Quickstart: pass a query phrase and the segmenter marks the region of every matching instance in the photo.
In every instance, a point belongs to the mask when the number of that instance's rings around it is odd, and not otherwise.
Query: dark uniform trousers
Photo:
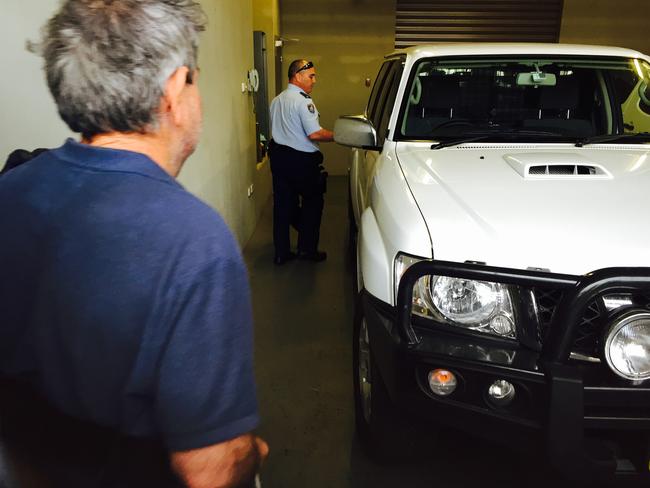
[[[322,168],[323,157],[320,151],[310,153],[296,150],[288,146],[278,144],[270,140],[269,151],[273,181],[273,200],[274,204],[273,227],[273,234],[276,257],[286,257],[290,251],[290,242],[289,227],[293,224],[298,230],[298,252],[303,253],[312,253],[317,251],[326,184],[327,173]],[[299,199],[301,204],[298,210]]]

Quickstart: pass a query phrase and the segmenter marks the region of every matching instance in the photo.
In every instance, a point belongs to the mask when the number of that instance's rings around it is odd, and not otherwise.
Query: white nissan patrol
[[[335,141],[352,148],[350,175],[351,236],[356,244],[358,305],[354,333],[354,369],[357,427],[362,440],[378,453],[400,452],[406,439],[397,435],[404,421],[425,423],[432,419],[501,441],[543,448],[553,466],[570,475],[601,480],[648,476],[650,448],[650,57],[622,48],[552,44],[441,44],[415,47],[387,55],[373,86],[365,115],[340,117],[335,126]]]

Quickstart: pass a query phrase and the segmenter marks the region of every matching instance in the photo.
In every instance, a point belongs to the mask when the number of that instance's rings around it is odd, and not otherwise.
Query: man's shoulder
[[[180,234],[196,234],[209,235],[230,236],[230,231],[223,218],[214,208],[202,200],[181,187],[179,187],[170,193],[161,217],[174,224]]]
[[[234,263],[238,269],[243,267],[238,242],[222,216],[208,204],[181,187],[177,187],[158,195],[160,199],[155,198],[156,193],[152,193],[140,200],[139,212],[126,217],[119,230],[126,240],[130,239],[129,234],[139,235],[138,242],[133,245],[145,250],[149,260],[146,264],[155,270],[161,262],[170,261],[174,262],[176,284],[182,283],[187,284],[194,282],[200,274],[228,263]]]
[[[299,103],[302,104],[311,103],[312,99],[310,95],[305,92],[301,90],[299,91],[295,90],[291,92],[291,97]]]
[[[287,101],[291,100],[291,101],[303,104],[306,102],[311,100],[311,96],[302,90],[294,86],[296,85],[290,85],[277,96],[276,99],[283,99]]]
[[[167,246],[184,245],[190,242],[202,242],[211,247],[215,244],[208,241],[217,241],[228,248],[232,247],[232,236],[224,220],[216,210],[140,156],[111,168],[98,165],[85,166],[83,161],[72,161],[60,158],[56,151],[50,151],[0,176],[0,201],[13,199],[15,206],[23,208],[35,207],[44,218],[65,218],[72,222],[65,223],[79,232],[97,232],[88,223],[87,216],[92,215],[91,222],[110,223],[116,230],[117,235],[127,236],[134,232],[141,236],[141,244],[162,248]],[[52,201],[52,194],[61,193],[67,197]],[[86,202],[85,206],[77,206],[74,202]],[[128,160],[130,155],[125,153],[124,158]]]

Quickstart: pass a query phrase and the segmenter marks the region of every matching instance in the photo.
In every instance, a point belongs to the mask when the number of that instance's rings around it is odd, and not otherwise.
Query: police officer
[[[319,121],[319,114],[310,95],[317,78],[313,62],[298,58],[291,63],[288,72],[289,83],[287,88],[272,101],[270,110],[272,135],[269,150],[273,180],[274,211],[273,224],[273,234],[275,250],[274,264],[281,265],[297,256],[290,249],[289,226],[293,224],[298,228],[298,258],[317,262],[324,261],[327,256],[325,252],[318,250],[319,232],[324,200],[327,173],[322,168],[323,156],[319,149],[319,142],[333,142],[333,133],[321,127]]]

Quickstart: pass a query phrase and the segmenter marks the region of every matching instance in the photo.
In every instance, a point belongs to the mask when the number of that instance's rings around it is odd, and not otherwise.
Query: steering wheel
[[[420,79],[416,75],[414,82],[412,90],[409,99],[409,103],[412,105],[416,105],[420,102],[422,93],[422,85]]]
[[[465,119],[450,119],[432,128],[434,131],[441,128],[451,127],[458,126],[471,126],[476,125],[472,121]]]

